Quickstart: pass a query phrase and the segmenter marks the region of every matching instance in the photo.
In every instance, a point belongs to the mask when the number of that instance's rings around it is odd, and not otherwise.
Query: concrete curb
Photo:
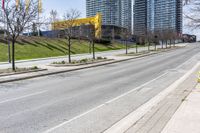
[[[29,73],[39,72],[49,70],[47,69],[39,69],[35,70],[30,70],[22,72],[18,72],[5,74],[0,74],[0,77],[10,76],[15,75],[17,75]]]
[[[121,60],[117,60],[104,63],[94,65],[90,66],[86,66],[79,68],[72,69],[59,71],[51,72],[44,73],[42,74],[27,76],[17,78],[11,79],[0,80],[0,83],[5,83],[17,81],[31,79],[35,78],[40,77],[48,76],[58,74],[69,72],[73,72],[74,71],[86,69],[91,68],[102,66],[111,64],[118,63],[134,59],[141,58],[147,56],[149,56],[155,54],[154,52],[153,54],[145,55],[138,57],[130,58]]]
[[[5,83],[18,81],[30,79],[41,77],[53,75],[58,74],[69,72],[73,72],[74,71],[86,69],[91,68],[102,66],[111,64],[118,63],[131,60],[141,58],[148,56],[149,56],[162,53],[167,52],[169,52],[173,50],[177,50],[175,49],[168,49],[170,50],[162,51],[158,51],[154,53],[145,54],[143,55],[137,56],[130,58],[118,60],[111,61],[99,64],[92,65],[90,66],[86,66],[78,68],[66,70],[57,71],[44,73],[36,75],[30,75],[22,77],[15,78],[11,79],[0,80],[0,83]]]
[[[144,104],[140,107],[134,111],[129,114],[125,117],[116,123],[111,127],[102,133],[123,133],[125,132],[133,125],[145,115],[150,110],[161,101],[169,94],[174,90],[181,84],[193,73],[198,70],[199,66],[200,66],[200,62],[198,62],[193,68],[180,78],[167,88],[163,91],[161,92],[146,103]]]
[[[69,67],[80,66],[88,65],[92,64],[90,65],[98,63],[106,62],[114,60],[115,59],[104,59],[106,60],[101,60],[87,63],[71,64],[51,64],[47,66],[56,67]]]

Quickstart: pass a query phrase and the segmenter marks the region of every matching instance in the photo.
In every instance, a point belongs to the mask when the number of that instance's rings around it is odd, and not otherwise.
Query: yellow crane
[[[97,15],[93,17],[83,18],[74,20],[74,26],[80,26],[84,24],[87,25],[87,24],[90,25],[94,25],[95,29],[95,36],[98,40],[99,39],[101,38],[102,30],[102,15],[99,13],[97,13]],[[52,30],[63,30],[67,28],[67,24],[68,22],[67,20],[65,21],[59,21],[52,23]]]

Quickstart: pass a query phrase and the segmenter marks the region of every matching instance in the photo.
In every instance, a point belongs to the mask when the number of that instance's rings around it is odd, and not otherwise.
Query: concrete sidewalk
[[[63,73],[68,72],[70,72],[85,69],[101,66],[110,64],[117,63],[134,59],[141,58],[148,56],[165,52],[168,52],[172,50],[176,50],[176,47],[175,49],[171,48],[173,49],[167,49],[159,51],[152,51],[152,52],[139,55],[133,56],[105,56],[109,59],[113,59],[111,60],[105,61],[97,63],[95,63],[77,66],[70,66],[64,67],[66,66],[61,67],[57,67],[51,66],[48,64],[42,64],[38,65],[39,68],[44,69],[43,71],[39,71],[27,73],[23,73],[7,75],[0,75],[0,83],[3,83],[17,81],[22,80],[29,79],[46,76]],[[24,66],[26,63],[25,61],[24,64],[22,63]],[[1,66],[0,64],[0,68],[1,70]],[[26,66],[29,67],[31,66]],[[39,63],[41,63],[40,61]]]
[[[162,132],[163,133],[200,133],[200,85],[199,83],[196,87],[188,97],[187,97],[179,108],[168,123]]]
[[[26,60],[16,61],[16,67],[28,67],[37,66],[41,68],[47,68],[46,66],[54,62],[57,62],[65,60],[68,61],[68,57],[66,56],[63,56],[59,57],[54,57],[46,58],[36,59]],[[120,49],[122,50],[115,50],[100,52],[96,52],[96,57],[100,56],[104,57],[113,58],[113,56],[119,55],[121,54],[125,54],[125,49]],[[92,58],[92,54],[86,53],[84,54],[82,54],[72,55],[72,60],[77,60],[85,58]],[[0,69],[2,69],[11,68],[11,64],[4,62],[0,62]],[[148,49],[148,47],[138,47],[138,52],[147,51]],[[182,43],[180,44],[176,44],[176,46],[185,46],[188,44],[186,43]],[[134,48],[132,48],[127,51],[129,52],[134,52],[137,50]],[[150,49],[152,50],[154,49],[154,45],[153,47],[152,45]],[[157,48],[161,48],[160,44],[159,46],[158,44]]]

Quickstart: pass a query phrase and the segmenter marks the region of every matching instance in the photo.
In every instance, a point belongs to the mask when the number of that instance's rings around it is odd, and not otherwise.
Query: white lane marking
[[[130,91],[123,94],[115,98],[110,100],[111,101],[105,102],[105,103],[98,106],[84,113],[72,118],[73,119],[71,119],[60,124],[45,131],[42,133],[50,133],[59,128],[69,123],[70,122],[71,122],[77,119],[82,117],[83,116],[96,110],[104,106],[109,103],[111,103],[131,93],[132,92],[133,92],[141,88],[142,87],[143,87],[148,84],[149,84],[154,81],[155,81],[163,76],[164,76],[170,72],[168,71],[165,72],[161,75],[143,84],[142,85],[135,88],[131,90]],[[174,68],[176,69],[180,68],[182,66],[191,59],[193,58],[193,57],[191,58],[178,66],[179,67]]]
[[[161,101],[170,93],[175,89],[182,83],[194,72],[195,72],[200,65],[200,62],[199,62],[189,71],[181,77],[171,85],[163,91],[161,92],[157,95],[151,99],[146,103],[144,104],[140,107],[134,111],[132,112],[121,120],[105,131],[102,133],[124,133],[128,129],[141,118],[151,109]]]
[[[135,88],[132,90],[117,97],[107,102],[105,102],[105,103],[98,106],[84,113],[73,118],[58,125],[43,132],[44,133],[48,133],[52,132],[57,129],[73,121],[74,120],[75,120],[82,117],[83,116],[96,110],[106,105],[107,104],[108,104],[117,100],[123,97],[124,96],[125,96],[131,93],[132,92],[133,92],[150,83],[167,74],[168,73],[165,73],[152,80],[148,82],[147,82],[144,84]]]
[[[19,97],[14,98],[5,100],[4,101],[0,101],[0,105],[1,104],[9,102],[23,99],[29,97],[41,94],[46,92],[48,91],[41,91],[39,92],[34,93],[27,95],[26,95]]]
[[[160,78],[166,75],[168,73],[166,72],[161,75],[157,77],[152,80],[149,81],[145,83],[140,86],[136,87],[136,88],[129,91],[111,100],[105,103],[107,104],[111,103],[125,96],[126,96],[131,93],[149,84],[153,82],[154,81],[155,81]]]
[[[57,129],[71,122],[72,121],[82,117],[83,116],[92,112],[100,108],[106,104],[102,104],[84,113],[73,118],[58,125],[54,127],[49,129],[42,133],[49,133],[55,130],[56,129]]]
[[[188,60],[177,67],[174,69],[179,69],[185,65],[190,61],[190,60],[191,59],[199,60],[196,58],[195,57],[200,54],[200,52],[197,53],[199,54],[196,54],[190,58],[189,60]]]

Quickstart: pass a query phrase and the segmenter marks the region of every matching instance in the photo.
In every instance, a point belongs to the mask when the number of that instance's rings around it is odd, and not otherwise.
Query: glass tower
[[[145,34],[145,32],[147,28],[147,0],[135,0],[134,2],[134,6],[133,10],[134,14],[134,34],[137,35],[141,35]]]
[[[152,32],[157,31],[172,30],[178,33],[182,33],[182,0],[135,0],[134,9],[134,19],[138,19],[139,17],[139,20],[134,20],[134,30],[135,34],[143,35],[147,33],[145,32],[152,31]],[[139,28],[138,26],[139,24]]]
[[[86,0],[86,13],[87,17],[95,16],[98,12],[102,13],[103,25],[111,25],[123,27],[129,29],[131,29],[132,25],[132,0]]]

